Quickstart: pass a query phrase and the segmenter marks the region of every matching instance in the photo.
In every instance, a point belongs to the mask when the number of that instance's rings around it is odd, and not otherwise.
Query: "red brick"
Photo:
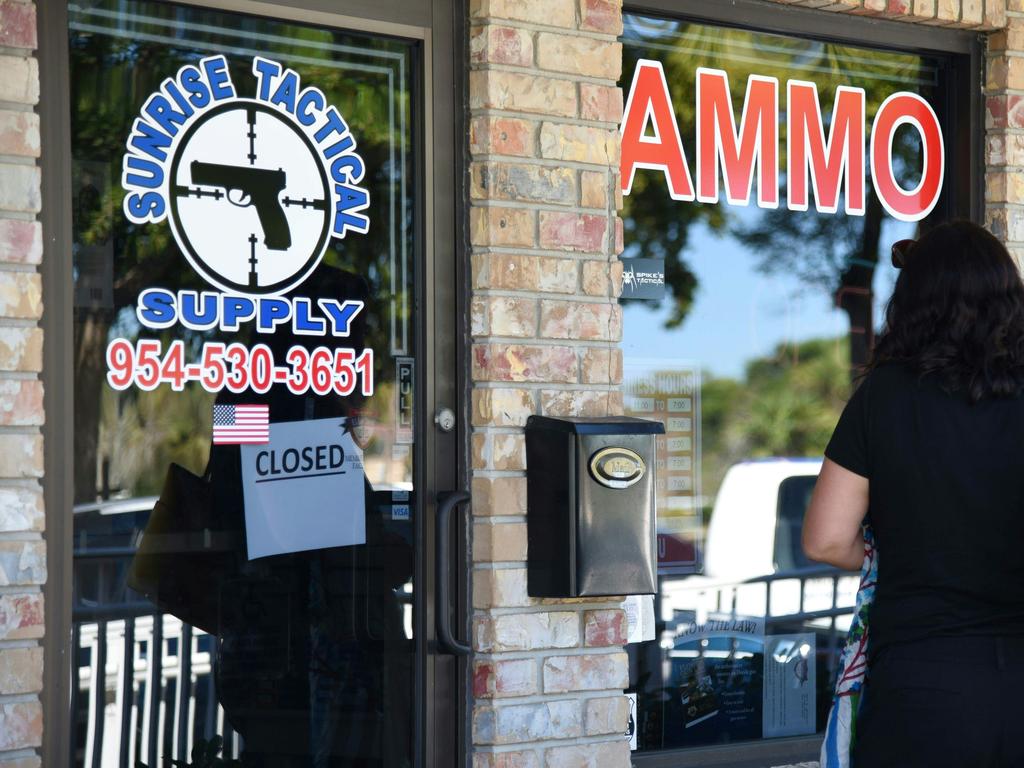
[[[473,347],[473,376],[476,381],[555,382],[571,383],[576,381],[578,366],[575,348],[567,346],[536,346],[516,344],[480,344]]]
[[[42,256],[42,230],[39,222],[0,218],[0,262],[32,264],[39,264]]]
[[[562,250],[598,253],[603,252],[609,222],[606,216],[591,214],[560,213],[544,211],[540,214],[539,240],[541,247]]]
[[[522,119],[501,117],[497,118],[477,117],[470,122],[470,151],[474,154],[495,154],[522,157],[532,157],[535,153],[534,142],[535,123]]]
[[[491,25],[474,28],[470,41],[470,59],[472,63],[492,63],[523,66],[530,66],[533,61],[534,50],[532,33],[526,30],[510,27]]]
[[[36,593],[27,594],[0,594],[0,640],[13,640],[36,639],[42,637],[44,632],[44,599],[42,594]]]
[[[586,611],[584,621],[585,645],[591,647],[614,646],[624,645],[627,640],[628,627],[625,612],[619,609]]]
[[[479,663],[474,670],[474,695],[479,698],[532,695],[538,692],[537,677],[537,667],[535,659],[511,659]]]
[[[475,665],[473,675],[473,695],[477,698],[488,696],[493,689],[494,667],[493,663],[479,663]]]
[[[28,2],[21,2],[13,0],[0,0],[0,46],[14,48],[36,49],[37,45],[37,34],[35,4]]]
[[[986,97],[986,127],[990,129],[1024,128],[1024,97],[1017,94],[1002,94],[1004,95]]]
[[[581,16],[580,25],[581,29],[615,35],[621,34],[623,30],[621,8],[621,3],[607,0],[580,0],[580,12]]]

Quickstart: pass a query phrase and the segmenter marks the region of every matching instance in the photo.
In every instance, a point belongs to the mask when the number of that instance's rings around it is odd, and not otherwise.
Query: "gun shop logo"
[[[255,56],[251,64],[257,88],[251,98],[238,96],[224,56],[213,56],[183,67],[147,99],[126,143],[122,179],[125,216],[136,224],[168,222],[176,242],[192,266],[208,281],[229,294],[281,294],[300,284],[317,267],[332,237],[342,239],[351,231],[365,234],[369,228],[367,189],[359,186],[366,169],[345,119],[318,88],[302,85],[299,74],[271,60]]]

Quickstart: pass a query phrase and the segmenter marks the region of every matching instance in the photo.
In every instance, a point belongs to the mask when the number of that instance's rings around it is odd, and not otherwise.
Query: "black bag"
[[[239,530],[226,529],[214,499],[212,485],[207,477],[199,477],[173,462],[168,468],[162,492],[153,509],[128,573],[129,586],[152,601],[160,610],[211,634],[219,633],[220,584],[238,571]]]

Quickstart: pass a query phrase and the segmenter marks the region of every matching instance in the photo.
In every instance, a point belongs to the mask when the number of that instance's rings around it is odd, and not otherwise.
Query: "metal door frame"
[[[469,677],[465,658],[443,654],[436,637],[434,503],[437,493],[468,486],[468,406],[465,233],[465,0],[347,0],[342,14],[333,0],[176,0],[181,4],[415,40],[421,49],[420,75],[414,87],[421,107],[413,128],[417,176],[416,273],[413,314],[416,363],[416,487],[419,500],[413,523],[418,546],[414,594],[415,650],[414,765],[418,768],[448,768],[467,764],[468,744]],[[48,577],[45,587],[44,683],[42,697],[44,726],[43,764],[59,766],[69,752],[71,719],[68,670],[71,629],[73,453],[67,427],[74,424],[73,299],[71,248],[71,205],[70,96],[67,7],[62,0],[38,2],[42,195],[42,220],[45,254],[41,267],[45,305],[43,369],[46,420],[44,428],[46,530]],[[458,596],[455,619],[464,633],[468,624],[467,531],[456,537],[454,583]],[[460,416],[457,428],[448,434],[434,427],[433,414],[438,406],[449,406]]]

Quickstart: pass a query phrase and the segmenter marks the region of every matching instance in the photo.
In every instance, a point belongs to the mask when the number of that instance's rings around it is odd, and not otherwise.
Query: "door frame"
[[[414,636],[418,638],[415,664],[413,736],[415,768],[447,768],[466,765],[468,750],[469,673],[466,658],[444,654],[437,639],[434,521],[437,493],[469,486],[468,348],[465,204],[466,186],[465,76],[466,66],[465,0],[347,0],[342,14],[333,0],[174,0],[179,4],[415,40],[422,48],[421,74],[413,87],[422,108],[414,123],[414,143],[423,149],[416,163],[417,190],[416,269],[413,322],[416,366],[415,477],[418,502],[413,522],[419,546],[414,585]],[[40,267],[46,311],[43,316],[44,450],[44,490],[48,576],[44,589],[45,609],[42,763],[60,766],[70,752],[71,722],[69,680],[72,580],[73,443],[66,427],[74,423],[72,232],[71,196],[67,180],[71,178],[68,18],[65,1],[37,2],[41,137],[42,221],[45,254]],[[468,625],[468,530],[453,538],[455,620],[464,634]],[[449,407],[459,416],[456,429],[445,433],[433,423],[436,408]]]

